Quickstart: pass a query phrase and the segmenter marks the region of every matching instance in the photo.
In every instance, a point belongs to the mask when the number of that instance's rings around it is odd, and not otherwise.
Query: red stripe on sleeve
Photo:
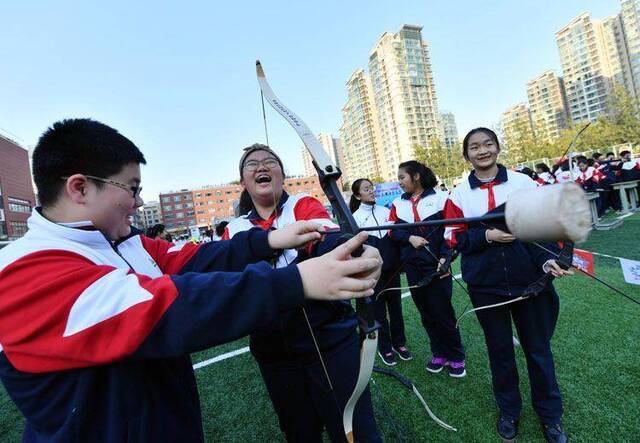
[[[145,339],[179,294],[169,275],[154,279],[129,273],[125,270],[95,264],[80,255],[66,251],[48,250],[27,255],[0,271],[0,284],[3,289],[0,295],[0,342],[8,359],[20,371],[38,373],[107,364],[132,354]]]
[[[468,225],[462,224],[453,224],[451,225],[447,225],[445,229],[445,240],[450,248],[454,248],[456,246],[457,242],[456,236],[458,233],[466,231]],[[464,217],[463,211],[450,199],[448,199],[445,204],[444,208],[443,213],[445,219],[458,218]]]
[[[182,268],[195,254],[201,246],[190,242],[185,243],[182,248],[171,251],[175,246],[171,243],[159,238],[152,239],[143,235],[141,237],[143,247],[148,252],[164,274],[177,274]]]

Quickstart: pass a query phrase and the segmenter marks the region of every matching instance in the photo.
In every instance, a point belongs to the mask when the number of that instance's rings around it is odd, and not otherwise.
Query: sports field
[[[557,282],[556,286],[561,298],[561,312],[553,343],[557,373],[565,405],[564,423],[572,442],[640,441],[640,307],[591,279],[580,275]],[[490,376],[483,337],[475,316],[468,316],[461,324],[462,337],[467,350],[467,378],[455,380],[444,373],[430,375],[424,368],[428,353],[427,338],[411,299],[404,298],[404,310],[409,346],[416,358],[409,362],[400,362],[395,368],[414,382],[436,415],[459,430],[452,433],[436,425],[427,415],[417,398],[392,378],[375,374],[371,386],[377,421],[386,441],[484,442],[498,441],[495,431],[496,410],[491,393]],[[259,442],[283,441],[275,416],[255,363],[249,353],[245,352],[196,369],[202,404],[205,432],[208,441]],[[640,213],[625,219],[623,226],[613,231],[593,232],[581,249],[640,261]],[[530,405],[527,376],[522,352],[517,351],[524,405],[519,442],[543,441],[538,422]],[[3,390],[0,394],[0,442],[20,441],[23,419]],[[640,286],[625,284],[618,260],[596,256],[596,275],[634,297],[640,300]],[[246,347],[246,339],[193,355],[194,364]],[[467,302],[467,296],[454,283],[454,302],[459,315]]]

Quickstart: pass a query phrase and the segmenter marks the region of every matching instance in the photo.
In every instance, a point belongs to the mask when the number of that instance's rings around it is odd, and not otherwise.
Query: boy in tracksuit
[[[500,413],[497,423],[498,434],[505,441],[512,441],[516,438],[522,403],[518,383],[518,376],[512,339],[512,320],[515,325],[527,362],[533,405],[541,421],[545,438],[550,442],[567,442],[561,423],[563,409],[561,395],[556,379],[550,341],[558,318],[559,298],[550,283],[546,290],[534,297],[499,307],[475,311],[485,336],[492,376],[494,394]],[[566,274],[556,263],[552,255],[531,244],[521,242],[508,232],[483,225],[456,225],[447,227],[445,234],[450,246],[460,251],[462,276],[467,284],[474,308],[506,301],[521,295],[526,287],[547,272],[559,277]],[[476,217],[493,211],[505,203],[511,193],[524,188],[535,188],[536,184],[527,176],[510,171],[496,163],[500,145],[494,132],[486,128],[477,128],[468,133],[463,142],[463,155],[474,169],[465,181],[452,190],[445,207],[445,218]]]
[[[302,222],[276,232],[249,230],[230,241],[177,246],[161,239],[150,239],[131,229],[132,217],[142,204],[140,164],[147,163],[137,147],[114,129],[88,118],[60,121],[42,135],[33,153],[33,170],[41,204],[30,217],[27,235],[0,250],[0,377],[8,393],[26,419],[23,442],[152,442],[171,441],[200,442],[204,440],[197,387],[189,354],[246,335],[273,322],[283,313],[302,306],[305,298],[336,299],[372,294],[379,271],[379,256],[366,247],[362,259],[348,259],[349,253],[365,241],[366,236],[354,238],[330,253],[295,266],[274,270],[267,263],[280,249],[301,247],[320,238],[318,224]],[[350,262],[359,262],[367,268],[364,276]]]

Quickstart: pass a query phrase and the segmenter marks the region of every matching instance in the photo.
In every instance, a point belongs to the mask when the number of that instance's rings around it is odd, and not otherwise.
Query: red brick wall
[[[2,206],[5,216],[6,229],[10,237],[14,236],[11,226],[11,222],[26,222],[30,214],[19,212],[15,212],[9,211],[8,197],[12,197],[23,200],[27,200],[33,208],[36,202],[29,165],[29,161],[28,152],[13,142],[1,136],[0,137],[0,183]]]

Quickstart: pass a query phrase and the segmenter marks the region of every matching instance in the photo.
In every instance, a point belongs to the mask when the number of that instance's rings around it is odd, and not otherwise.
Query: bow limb
[[[341,171],[334,165],[316,137],[303,120],[287,107],[278,99],[267,81],[264,71],[258,60],[256,66],[257,79],[264,98],[294,129],[302,140],[313,160],[314,165],[318,173],[321,186],[330,203],[337,218],[341,231],[352,236],[358,232],[358,227],[341,194],[337,181],[341,175]],[[353,413],[358,400],[368,384],[373,368],[377,346],[379,325],[375,320],[373,300],[369,297],[356,299],[356,312],[363,341],[360,354],[360,367],[355,387],[342,413],[346,439],[353,442]],[[354,255],[360,255],[362,250],[356,251]]]

